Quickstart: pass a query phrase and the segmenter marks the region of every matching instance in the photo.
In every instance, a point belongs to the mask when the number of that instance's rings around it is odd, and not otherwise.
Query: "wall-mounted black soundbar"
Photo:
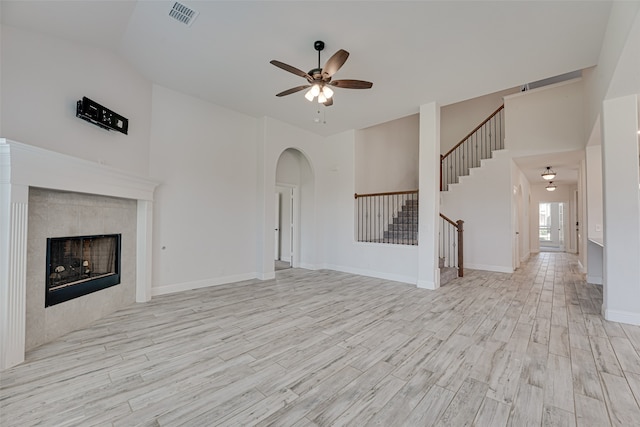
[[[77,101],[77,105],[76,116],[82,119],[92,123],[104,129],[111,130],[115,130],[127,135],[128,131],[128,120],[122,116],[93,101],[87,97],[83,97],[81,100]]]

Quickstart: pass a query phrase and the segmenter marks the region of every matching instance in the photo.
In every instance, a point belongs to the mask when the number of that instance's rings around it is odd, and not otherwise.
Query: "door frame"
[[[300,243],[300,232],[299,234],[300,226],[300,208],[299,204],[300,202],[298,185],[285,183],[281,183],[277,182],[275,186],[289,189],[290,203],[290,231],[289,235],[290,239],[289,245],[290,249],[290,263],[291,267],[295,268],[299,267],[300,261],[299,253]],[[280,220],[280,227],[286,227]]]

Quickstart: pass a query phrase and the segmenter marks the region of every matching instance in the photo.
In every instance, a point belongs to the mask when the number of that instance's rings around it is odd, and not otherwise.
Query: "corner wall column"
[[[11,184],[11,151],[9,146],[5,144],[0,144],[0,371],[24,362],[26,331],[26,274],[27,252],[28,198],[28,186]]]
[[[618,322],[640,325],[640,239],[640,213],[638,129],[638,95],[631,95],[603,101],[603,141],[602,146],[603,168],[604,233],[603,297],[603,314],[605,319]]]
[[[152,265],[153,253],[152,249],[153,215],[153,202],[148,200],[137,200],[137,222],[136,231],[137,235],[136,262],[136,302],[140,303],[150,301],[152,296]]]
[[[418,277],[417,286],[421,288],[436,289],[440,287],[440,272],[438,266],[438,248],[440,187],[440,107],[435,103],[431,103],[420,106],[419,157],[419,214]]]

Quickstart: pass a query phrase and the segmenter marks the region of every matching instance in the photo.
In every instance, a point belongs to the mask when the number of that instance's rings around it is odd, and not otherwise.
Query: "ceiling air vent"
[[[178,2],[175,2],[172,8],[169,13],[169,16],[173,18],[182,23],[186,24],[187,26],[191,26],[193,22],[200,13]]]

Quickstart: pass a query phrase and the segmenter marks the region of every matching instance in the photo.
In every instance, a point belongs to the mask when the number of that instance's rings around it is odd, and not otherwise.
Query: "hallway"
[[[607,322],[601,317],[602,287],[586,284],[578,270],[576,256],[564,253],[542,253],[532,257],[513,274],[467,270],[466,276],[432,292],[409,285],[332,271],[281,270],[271,282],[254,280],[156,297],[149,303],[138,304],[27,353],[27,362],[2,373],[0,384],[0,422],[3,426],[54,425],[256,425],[299,426],[354,425],[405,426],[430,425],[534,426],[541,425],[574,426],[640,425],[640,327]]]

